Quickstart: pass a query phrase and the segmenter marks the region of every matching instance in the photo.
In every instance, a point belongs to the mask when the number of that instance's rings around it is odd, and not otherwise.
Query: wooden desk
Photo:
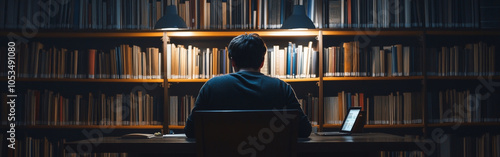
[[[313,134],[307,139],[299,139],[297,145],[299,157],[302,153],[304,156],[329,155],[340,153],[349,154],[349,156],[371,156],[375,155],[380,151],[407,151],[420,150],[417,144],[423,141],[413,138],[380,133],[364,133],[362,134],[354,134],[350,136],[317,136]],[[94,153],[105,152],[125,152],[133,154],[167,154],[183,156],[196,156],[196,145],[194,139],[189,139],[178,137],[173,138],[139,139],[123,139],[119,137],[105,137],[101,139],[93,139],[70,142],[65,143],[66,153],[76,152],[79,153],[90,152]]]

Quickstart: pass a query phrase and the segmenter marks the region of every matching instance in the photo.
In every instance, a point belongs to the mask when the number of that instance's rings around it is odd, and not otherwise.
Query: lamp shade
[[[292,15],[287,18],[283,24],[281,28],[282,29],[315,29],[315,25],[313,23],[310,19],[310,18],[306,16],[304,6],[300,5],[294,5]]]
[[[172,5],[165,7],[166,11],[166,14],[157,21],[155,25],[154,29],[165,30],[171,30],[187,28],[185,21],[177,14],[177,11],[176,6]]]

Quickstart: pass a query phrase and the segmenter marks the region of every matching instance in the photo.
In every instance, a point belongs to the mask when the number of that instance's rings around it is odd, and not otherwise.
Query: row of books
[[[380,153],[380,157],[423,157],[425,156],[423,151],[381,151]]]
[[[108,51],[92,49],[86,50],[70,50],[63,48],[50,47],[46,48],[39,42],[20,45],[20,53],[16,56],[17,76],[25,78],[101,78],[158,79],[163,77],[162,60],[162,54],[159,49],[153,47],[144,49],[135,45],[121,45]],[[405,46],[399,44],[388,46],[374,46],[369,49],[360,49],[358,41],[343,43],[341,47],[332,46],[324,49],[324,73],[326,77],[339,76],[412,76],[422,74],[422,60],[423,54],[419,52],[421,48]],[[473,76],[500,75],[498,71],[500,64],[496,63],[495,46],[480,42],[464,46],[442,47],[440,52],[433,48],[429,49],[427,74],[431,76]],[[167,78],[208,78],[233,72],[226,48],[222,49],[214,48],[199,49],[190,45],[186,47],[182,45],[166,44],[167,66]],[[307,46],[300,45],[290,42],[287,47],[280,48],[278,44],[269,49],[261,72],[267,75],[280,78],[313,78],[318,76],[318,52],[314,50],[310,41]],[[6,75],[6,68],[0,71],[0,75]]]
[[[216,76],[226,74],[234,72],[233,71],[228,55],[227,47],[223,49],[215,48],[210,48],[202,49],[189,45],[187,47],[183,45],[177,45],[173,44],[167,44],[166,49],[167,69],[166,73],[168,79],[207,79]]]
[[[319,54],[312,45],[312,41],[310,41],[307,46],[289,42],[287,46],[282,48],[281,49],[279,45],[275,45],[271,48],[269,48],[264,60],[264,64],[261,70],[262,73],[273,77],[293,79],[294,78],[314,78],[318,76]]]
[[[46,137],[39,138],[35,137],[26,137],[21,139],[17,138],[16,139],[16,143],[15,148],[17,149],[13,149],[12,157],[23,157],[21,156],[28,157],[61,157],[65,156],[65,154],[63,148],[63,144],[67,141],[64,139],[56,140],[50,139]]]
[[[105,52],[105,51],[95,49],[81,50],[69,50],[65,48],[45,47],[41,42],[31,42],[33,43],[20,45],[20,51],[16,56],[18,76],[24,78],[79,78],[102,79],[106,78],[117,79],[158,79],[162,78],[162,63],[161,54],[158,48],[146,48],[144,52],[141,47],[134,45],[130,46],[124,44]]]
[[[178,9],[178,15],[182,17],[190,29],[273,29],[280,28],[286,18],[292,14],[293,5],[298,3],[306,8],[306,14],[318,28],[407,28],[411,27],[480,28],[500,27],[500,19],[489,17],[500,5],[492,1],[460,0],[424,0],[420,1],[402,0],[375,0],[371,1],[355,0],[296,0],[292,1],[288,0],[179,0],[172,1],[164,0],[78,0],[61,3],[55,0],[48,0],[47,4],[58,9],[47,9],[37,3],[27,0],[6,0],[1,2],[0,13],[0,28],[15,29],[26,27],[32,27],[50,29],[64,28],[69,29],[153,29],[156,21],[165,14],[165,6],[174,4]]]
[[[307,94],[305,97],[301,98],[298,99],[299,105],[300,103],[302,109],[309,119],[312,125],[318,125],[319,119],[319,98],[311,93],[307,93]]]
[[[446,157],[450,156],[457,157],[493,157],[500,156],[500,135],[497,133],[493,133],[487,132],[480,135],[466,135],[450,134],[446,134],[442,137],[447,137],[439,144],[437,149],[439,153],[434,153],[438,156]]]
[[[418,48],[406,46],[400,44],[380,47],[381,46],[375,46],[371,47],[371,51],[367,49],[360,49],[358,40],[353,42],[348,42],[341,44],[344,46],[335,46],[324,48],[324,74],[326,77],[351,76],[371,76],[375,77],[394,76],[409,76],[422,75],[421,61],[422,53],[420,53]]]
[[[427,101],[429,120],[432,123],[454,123],[487,122],[500,122],[500,117],[497,112],[500,108],[497,103],[500,102],[500,93],[477,93],[476,88],[471,90],[449,89],[437,91],[428,92],[427,97]]]
[[[341,124],[345,117],[350,107],[363,107],[362,110],[364,111],[365,102],[364,93],[353,93],[353,94],[342,91],[338,93],[338,96],[334,97],[324,97],[324,120],[325,124]]]
[[[164,9],[166,5],[166,0],[156,1],[158,0],[77,0],[60,2],[56,0],[49,0],[43,5],[31,0],[5,0],[0,2],[0,28],[12,29],[27,28],[56,29],[153,29],[156,22],[160,17],[164,15]]]
[[[17,138],[15,144],[16,142],[16,149],[13,149],[11,154],[8,156],[17,157],[75,157],[79,156],[90,157],[126,157],[129,155],[126,153],[81,153],[71,152],[67,150],[65,151],[64,143],[66,143],[66,139],[62,138],[63,139],[54,139],[46,137],[29,137],[29,136],[21,139]],[[87,151],[85,150],[79,150],[82,151]],[[10,151],[9,149],[5,151]]]
[[[500,75],[500,64],[497,63],[495,45],[489,45],[483,42],[475,43],[467,44],[464,46],[442,47],[440,49],[432,48],[428,51],[431,53],[427,56],[430,56],[426,59],[429,61],[428,67],[428,75],[433,76],[487,76]]]
[[[336,96],[324,98],[324,116],[325,124],[341,124],[345,117],[350,107],[362,107],[362,111],[366,111],[366,120],[367,124],[415,124],[422,123],[421,94],[416,92],[399,92],[391,93],[388,95],[377,95],[369,96],[364,93],[354,93],[342,91]]]
[[[195,103],[196,97],[191,95],[185,95],[183,96],[170,96],[170,111],[169,115],[170,121],[170,125],[185,125],[187,119],[189,115],[190,115]]]
[[[216,76],[234,72],[232,67],[227,48],[222,49],[216,48],[210,48],[202,49],[190,45],[186,46],[182,45],[177,45],[173,44],[166,44],[167,74],[167,78],[172,79],[207,79]],[[289,41],[288,46],[281,49],[279,45],[275,45],[271,48],[268,48],[268,52],[264,59],[264,64],[261,70],[262,73],[273,77],[284,78],[313,78],[318,76],[318,52],[312,49],[312,42],[309,42],[308,46],[298,45]]]
[[[136,93],[124,94],[115,94],[95,93],[89,92],[88,94],[64,95],[66,94],[47,90],[31,90],[29,88],[24,96],[24,104],[21,110],[25,111],[19,115],[25,119],[17,122],[23,122],[27,125],[159,125],[161,120],[160,115],[160,104],[158,98],[142,91],[137,91]]]

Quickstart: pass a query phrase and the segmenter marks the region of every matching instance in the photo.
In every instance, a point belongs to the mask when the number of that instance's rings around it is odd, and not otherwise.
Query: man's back
[[[292,88],[290,85],[276,78],[266,76],[259,72],[242,71],[213,78],[206,82],[200,91],[196,101],[195,107],[192,111],[201,110],[250,110],[273,109],[298,109],[302,111]],[[301,112],[299,128],[299,137],[308,137],[311,131],[311,125],[304,114]],[[187,121],[185,130],[188,137],[194,137],[194,124],[191,114]]]

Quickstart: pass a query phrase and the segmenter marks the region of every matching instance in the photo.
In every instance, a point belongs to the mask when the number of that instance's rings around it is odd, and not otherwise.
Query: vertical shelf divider
[[[319,82],[318,80],[319,92],[318,98],[319,100],[319,114],[318,120],[319,130],[317,131],[321,131],[323,130],[324,118],[323,114],[324,114],[324,104],[323,81],[323,38],[323,34],[322,30],[319,30],[317,37],[318,47],[319,59],[318,72]]]
[[[422,100],[424,100],[421,105],[422,105],[422,125],[423,123],[422,133],[423,137],[427,138],[428,134],[428,130],[427,129],[428,123],[426,109],[427,109],[426,106],[428,105],[427,96],[427,84],[428,86],[427,80],[428,82],[427,73],[427,65],[426,61],[427,45],[426,37],[427,33],[426,30],[424,30],[420,33],[422,34],[419,36],[421,44],[422,44],[422,61],[421,59],[422,67],[422,73],[423,77],[422,82]]]
[[[170,114],[170,105],[169,94],[168,89],[169,91],[169,85],[167,75],[167,64],[168,64],[166,52],[167,52],[166,47],[170,40],[169,39],[167,32],[164,32],[163,35],[162,39],[163,43],[163,54],[164,52],[163,58],[164,62],[163,67],[163,86],[164,90],[163,114],[163,125],[162,134],[169,134],[170,132],[169,128],[170,118],[169,120]]]

